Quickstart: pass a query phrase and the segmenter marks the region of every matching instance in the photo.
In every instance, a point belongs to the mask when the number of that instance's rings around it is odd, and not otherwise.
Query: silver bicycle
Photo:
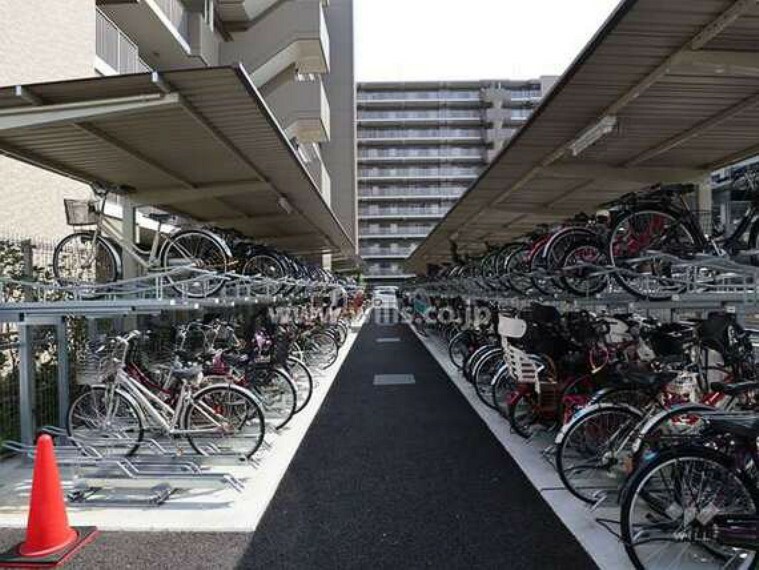
[[[146,215],[157,223],[150,249],[144,249],[124,239],[114,222],[106,216],[106,199],[112,188],[93,183],[92,187],[96,200],[64,200],[68,224],[77,230],[63,238],[56,246],[53,257],[53,274],[62,285],[80,285],[113,283],[121,278],[123,256],[129,257],[145,272],[166,272],[166,279],[179,293],[195,298],[210,296],[219,291],[226,281],[225,273],[231,264],[232,255],[225,241],[210,231],[197,228],[180,229],[167,235],[161,230],[166,222],[174,216],[163,213]],[[118,192],[127,193],[128,189],[120,187]],[[85,226],[94,226],[94,229],[78,229]]]
[[[68,411],[67,431],[77,442],[103,444],[126,455],[133,455],[139,448],[146,432],[156,430],[168,437],[183,436],[197,453],[204,455],[223,453],[249,458],[256,452],[263,442],[265,427],[264,415],[260,405],[249,391],[232,383],[214,383],[203,386],[203,376],[200,367],[172,367],[169,374],[173,382],[173,391],[156,394],[131,375],[127,366],[127,355],[132,341],[140,336],[140,331],[133,331],[122,337],[115,337],[112,351],[100,361],[100,376],[102,383],[94,385],[74,400]]]

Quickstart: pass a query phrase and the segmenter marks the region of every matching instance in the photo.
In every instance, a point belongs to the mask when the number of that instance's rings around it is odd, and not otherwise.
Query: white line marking
[[[376,386],[397,385],[406,385],[415,384],[415,377],[411,374],[382,374],[374,376],[373,384]]]
[[[400,342],[401,339],[398,337],[384,337],[380,338],[377,338],[376,341],[378,343],[393,343]]]

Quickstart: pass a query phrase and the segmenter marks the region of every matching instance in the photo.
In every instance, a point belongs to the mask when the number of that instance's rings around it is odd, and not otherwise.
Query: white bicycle
[[[112,221],[105,216],[106,199],[111,190],[128,193],[129,188],[121,187],[111,189],[98,184],[92,184],[95,200],[64,200],[67,222],[71,227],[94,226],[94,229],[82,229],[67,235],[56,246],[53,257],[53,272],[58,282],[64,285],[106,284],[119,280],[122,276],[122,256],[126,255],[146,272],[166,272],[166,278],[175,290],[190,297],[197,298],[210,296],[219,291],[226,281],[225,273],[230,265],[232,255],[225,241],[213,233],[203,229],[182,229],[167,235],[162,234],[161,228],[173,215],[163,213],[146,215],[158,223],[150,249],[144,249],[124,239]]]
[[[94,385],[72,402],[67,415],[67,431],[72,438],[81,444],[104,445],[124,455],[132,455],[139,449],[147,430],[156,430],[169,437],[183,436],[197,453],[204,455],[222,452],[250,458],[262,444],[265,430],[264,414],[256,399],[248,390],[231,383],[215,383],[202,387],[203,377],[200,367],[171,368],[169,374],[174,386],[171,392],[161,392],[164,398],[160,397],[128,373],[126,361],[131,341],[141,336],[138,330],[115,338],[113,352],[101,360],[100,373],[102,384]]]

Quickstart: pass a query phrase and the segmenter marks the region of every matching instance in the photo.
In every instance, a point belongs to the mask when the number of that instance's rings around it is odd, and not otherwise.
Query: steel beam
[[[257,180],[197,185],[191,188],[183,188],[171,187],[139,191],[130,196],[134,203],[140,205],[152,205],[156,206],[167,205],[244,194],[257,194],[271,190],[270,184]]]
[[[689,181],[703,176],[709,172],[704,170],[674,167],[621,167],[598,164],[586,164],[555,164],[541,168],[540,174],[553,178],[586,179],[613,181],[633,182],[645,184],[672,183]]]
[[[0,132],[9,130],[69,124],[107,118],[120,117],[152,110],[163,110],[167,108],[180,108],[181,100],[178,94],[152,94],[109,99],[85,101],[79,101],[71,103],[35,105],[24,107],[17,107],[0,110]]]
[[[745,99],[729,108],[674,136],[660,144],[640,154],[626,163],[626,166],[635,166],[678,147],[725,122],[745,112],[753,109],[759,105],[759,93]]]
[[[672,71],[689,71],[694,70],[700,73],[711,73],[717,75],[725,75],[738,76],[742,75],[754,77],[759,75],[759,53],[752,51],[706,50],[688,50],[681,53]]]

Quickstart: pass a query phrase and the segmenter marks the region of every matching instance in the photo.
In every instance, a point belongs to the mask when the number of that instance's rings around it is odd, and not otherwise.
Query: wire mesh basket
[[[109,340],[106,344],[91,346],[78,364],[76,377],[79,384],[86,385],[91,385],[100,384],[112,380],[118,371],[123,365],[128,347],[113,340]]]
[[[98,216],[96,202],[87,200],[64,199],[65,212],[68,226],[74,226],[96,225]]]

